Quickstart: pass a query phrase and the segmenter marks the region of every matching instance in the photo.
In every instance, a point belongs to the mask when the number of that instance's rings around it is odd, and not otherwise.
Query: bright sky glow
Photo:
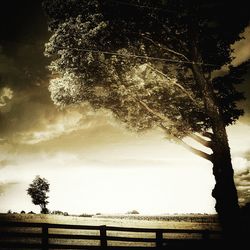
[[[92,133],[92,141],[99,138],[100,142],[91,147],[87,147],[88,142],[83,139],[88,132],[88,128],[78,134],[78,141],[73,141],[77,144],[82,143],[82,148],[75,152],[58,152],[50,154],[43,152],[24,155],[15,155],[16,160],[13,164],[1,169],[1,181],[13,183],[1,196],[0,211],[5,212],[9,209],[16,211],[22,210],[39,212],[39,207],[32,205],[30,198],[26,193],[27,186],[37,174],[48,179],[51,184],[49,209],[67,211],[72,214],[89,213],[123,213],[135,209],[144,214],[187,213],[195,212],[206,213],[214,213],[214,200],[211,195],[214,184],[214,180],[210,163],[196,156],[177,145],[171,143],[164,139],[161,133],[156,131],[140,136],[123,132],[119,138],[108,138]],[[235,171],[247,169],[249,163],[244,157],[244,153],[249,149],[250,141],[242,140],[242,136],[250,132],[250,127],[240,124],[234,128],[229,129]],[[104,147],[100,141],[106,141]]]

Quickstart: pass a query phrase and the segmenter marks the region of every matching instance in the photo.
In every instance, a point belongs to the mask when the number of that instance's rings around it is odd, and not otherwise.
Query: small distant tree
[[[48,213],[48,208],[47,210],[46,206],[49,202],[46,200],[49,198],[46,194],[48,191],[49,193],[49,185],[50,185],[46,179],[44,178],[42,178],[38,175],[29,186],[29,187],[27,190],[28,195],[30,195],[32,199],[33,204],[38,205],[39,205],[41,209],[41,213],[46,214]]]

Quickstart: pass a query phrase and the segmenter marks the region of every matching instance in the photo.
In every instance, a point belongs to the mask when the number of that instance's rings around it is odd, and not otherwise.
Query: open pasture
[[[139,217],[126,217],[107,216],[103,218],[99,217],[95,217],[87,218],[71,216],[45,215],[25,215],[13,214],[11,215],[0,215],[0,220],[4,226],[0,228],[2,236],[0,243],[2,249],[14,249],[13,247],[18,245],[23,246],[28,243],[33,245],[35,249],[42,249],[38,247],[43,245],[43,249],[65,249],[69,246],[67,249],[78,249],[83,246],[90,248],[103,246],[114,247],[144,247],[163,247],[173,241],[208,239],[219,239],[218,231],[220,230],[218,224],[214,222],[192,222],[177,220],[177,221],[165,219],[148,218],[147,220]],[[8,248],[9,244],[13,248]],[[9,225],[8,223],[14,223]]]

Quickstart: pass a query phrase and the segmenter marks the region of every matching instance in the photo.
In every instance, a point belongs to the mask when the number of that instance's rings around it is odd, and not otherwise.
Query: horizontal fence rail
[[[190,244],[209,244],[221,242],[221,232],[214,230],[179,229],[162,229],[140,228],[105,226],[72,225],[64,224],[34,223],[18,222],[0,222],[0,249],[40,249],[44,250],[53,249],[153,249],[157,248],[159,249],[168,248],[172,246],[185,245],[186,247]]]

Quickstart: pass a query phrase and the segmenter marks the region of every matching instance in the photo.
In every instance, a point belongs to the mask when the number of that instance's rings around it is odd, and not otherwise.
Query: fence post
[[[46,250],[50,249],[48,247],[48,224],[44,223],[42,226],[42,250]]]
[[[163,231],[161,229],[157,229],[156,232],[156,247],[158,248],[162,248],[163,246]]]
[[[102,225],[101,227],[100,225],[100,241],[101,247],[102,249],[106,249],[107,247],[107,236],[106,229],[106,225]]]

